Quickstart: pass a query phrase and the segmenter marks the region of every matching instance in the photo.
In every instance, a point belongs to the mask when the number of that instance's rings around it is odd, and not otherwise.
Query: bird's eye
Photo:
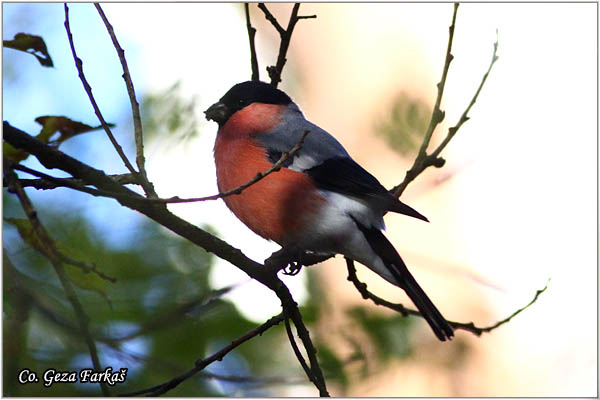
[[[241,106],[243,106],[247,105],[247,101],[243,99],[239,99],[241,100],[238,100],[238,104]]]

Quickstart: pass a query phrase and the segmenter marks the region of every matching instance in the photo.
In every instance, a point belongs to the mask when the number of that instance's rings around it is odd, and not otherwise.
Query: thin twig
[[[251,25],[249,7],[249,3],[244,3],[247,30],[248,32],[250,50],[251,60],[251,69],[252,73],[251,78],[252,81],[260,81],[259,68],[256,50],[255,45],[255,41],[256,29]]]
[[[168,381],[150,388],[140,390],[133,392],[122,394],[119,396],[135,396],[145,394],[149,396],[158,396],[167,392],[205,368],[212,363],[216,361],[220,361],[231,351],[245,342],[263,333],[273,326],[278,324],[286,318],[283,313],[271,318],[257,328],[253,329],[205,359],[200,359],[195,362],[195,367],[176,377]]]
[[[81,269],[86,273],[92,272],[101,278],[116,284],[117,279],[114,277],[104,273],[102,271],[98,270],[96,264],[92,262],[91,263],[79,260],[66,255],[58,250],[58,254],[60,258],[64,263],[77,267]]]
[[[282,305],[284,312],[288,318],[290,318],[296,327],[297,333],[306,351],[310,365],[306,371],[309,379],[319,391],[320,397],[330,397],[327,389],[325,379],[316,356],[317,351],[312,342],[309,332],[304,323],[300,312],[288,289],[285,285],[281,285],[276,292],[282,301]]]
[[[392,303],[379,297],[367,290],[367,285],[359,280],[356,274],[356,270],[352,259],[345,258],[348,271],[348,280],[352,282],[363,298],[373,301],[376,305],[380,305],[391,309],[400,313],[405,317],[410,315],[417,316],[422,316],[419,311],[409,309],[398,303]]]
[[[258,3],[258,8],[262,10],[265,15],[265,17],[273,26],[276,29],[280,36],[282,36],[285,34],[285,30],[279,23],[272,13],[269,11],[264,3]]]
[[[400,313],[405,317],[410,315],[414,316],[423,317],[419,311],[407,308],[399,303],[392,303],[379,297],[367,290],[367,285],[359,280],[356,274],[356,270],[354,265],[353,260],[346,258],[348,273],[348,280],[351,281],[364,299],[371,300],[374,304],[385,307]],[[514,317],[535,303],[540,295],[547,289],[550,279],[545,287],[537,291],[533,299],[525,306],[517,310],[506,318],[488,327],[476,327],[473,322],[465,323],[451,321],[447,321],[454,329],[461,329],[472,333],[478,336],[491,331],[510,321]]]
[[[98,371],[102,370],[97,351],[96,346],[89,329],[89,318],[85,312],[82,305],[72,284],[65,271],[61,257],[55,247],[54,242],[50,237],[39,219],[37,212],[23,188],[20,184],[17,176],[13,169],[6,163],[4,163],[4,173],[9,185],[9,189],[16,194],[26,215],[30,222],[44,255],[52,264],[65,291],[66,296],[72,306],[78,322],[81,334],[86,342],[90,355],[94,369]],[[102,392],[105,397],[111,395],[106,382],[101,381],[100,384]]]
[[[305,131],[296,145],[288,152],[284,152],[276,163],[266,171],[260,172],[252,179],[244,184],[226,191],[210,196],[195,198],[181,198],[177,196],[166,199],[158,198],[145,198],[136,194],[132,196],[100,189],[94,189],[83,186],[81,179],[67,178],[57,178],[15,163],[14,168],[41,178],[51,183],[47,185],[61,186],[66,187],[96,196],[113,198],[119,200],[129,199],[137,201],[143,201],[162,204],[167,203],[185,203],[215,200],[233,195],[241,194],[244,190],[258,182],[270,174],[280,170],[282,165],[296,154],[301,148],[307,135],[311,132]]]
[[[300,3],[295,3],[292,10],[287,29],[284,29],[271,12],[269,11],[264,3],[258,3],[258,8],[262,10],[265,15],[265,18],[270,22],[280,35],[280,45],[276,65],[267,67],[268,74],[271,79],[271,85],[277,87],[281,80],[281,75],[285,64],[287,60],[286,56],[290,43],[293,31],[297,22],[302,19],[316,18],[316,15],[304,16],[298,16],[298,12],[300,7]]]
[[[15,291],[15,294],[24,299],[15,304],[19,305],[27,301],[33,307],[39,311],[41,315],[70,335],[77,331],[76,325],[58,315],[48,307],[48,302],[31,292],[25,286],[21,285],[17,289],[13,286],[8,289]],[[118,338],[96,337],[97,341],[103,343],[114,351],[126,357],[139,362],[144,362],[170,370],[181,368],[177,363],[173,363],[158,357],[152,357],[125,350],[117,343],[122,341],[129,340],[142,334],[148,333],[146,328],[141,332],[137,331],[133,334],[123,336]],[[253,376],[227,375],[220,374],[203,371],[199,371],[196,376],[207,379],[213,379],[230,382],[250,383],[252,388],[256,388],[268,385],[299,385],[305,383],[304,379],[293,379],[279,376],[265,377],[258,378]],[[153,328],[157,328],[159,324],[164,328],[166,324],[155,321],[151,321]],[[7,252],[4,250],[3,255],[4,266],[9,265],[9,261],[6,256]],[[179,312],[183,309],[177,306],[174,312]],[[169,323],[171,327],[177,322],[171,320]],[[9,270],[8,273],[15,272],[13,273],[18,274],[17,270]],[[165,312],[165,318],[170,318],[166,315],[170,312]],[[13,281],[12,277],[9,277],[10,281]],[[17,382],[16,374],[15,376],[15,382]],[[13,347],[8,350],[14,350]]]
[[[281,80],[281,75],[284,67],[287,60],[286,56],[291,40],[292,32],[298,20],[297,15],[300,7],[300,3],[295,3],[293,7],[289,22],[285,34],[281,36],[281,42],[275,67],[266,68],[271,79],[271,84],[276,88]]]
[[[281,282],[277,277],[270,273],[265,273],[264,267],[247,257],[240,251],[220,239],[176,216],[164,208],[155,206],[145,201],[143,197],[116,182],[104,173],[44,143],[4,121],[3,126],[3,139],[14,147],[26,151],[37,158],[42,165],[49,169],[57,168],[102,190],[117,193],[124,196],[120,198],[116,198],[121,204],[144,215],[208,251],[230,262],[264,285],[274,290]]]
[[[469,104],[461,116],[457,124],[453,127],[449,128],[448,134],[436,149],[431,153],[430,157],[438,158],[441,152],[446,146],[465,122],[469,120],[468,114],[471,109],[475,103],[487,79],[492,68],[495,63],[499,58],[497,55],[498,43],[498,37],[493,46],[493,50],[492,59],[488,68],[488,69],[484,75],[480,84],[477,90],[471,100]]]
[[[258,388],[266,386],[285,385],[301,385],[306,383],[305,378],[295,378],[280,376],[273,376],[259,377],[248,375],[235,375],[214,373],[205,370],[198,372],[195,376],[199,379],[212,379],[226,382],[245,383],[244,388]],[[159,366],[165,370],[181,369],[180,364],[171,362],[160,357],[151,357],[122,349],[120,346],[116,345],[107,344],[112,350],[118,353],[124,358],[128,358],[135,361],[145,363],[151,366]]]
[[[86,193],[96,197],[103,197],[112,198],[118,200],[124,200],[147,201],[148,199],[143,197],[136,193],[130,192],[133,194],[127,194],[99,189],[94,189],[79,183],[82,179],[72,178],[57,178],[24,166],[20,164],[12,164],[12,168],[25,172],[38,177],[45,181],[50,182],[59,186],[68,188]]]
[[[455,3],[453,13],[452,22],[449,28],[449,36],[444,66],[441,79],[437,86],[437,94],[435,103],[429,125],[424,138],[423,143],[419,151],[419,156],[424,157],[434,131],[437,126],[445,118],[445,112],[440,108],[450,64],[454,57],[451,53],[455,28],[456,19],[459,3]]]
[[[166,329],[171,328],[177,324],[179,319],[190,309],[198,305],[203,296],[199,296],[183,305],[167,311],[156,320],[152,319],[145,323],[144,327],[130,334],[118,337],[110,337],[96,336],[96,340],[124,356],[138,362],[145,362],[150,365],[160,366],[165,369],[172,370],[181,369],[180,364],[171,362],[162,358],[139,354],[134,352],[124,350],[118,343],[149,333],[147,331],[161,328]],[[77,331],[75,324],[63,318],[48,307],[48,300],[38,297],[39,293],[33,293],[21,284],[17,289],[13,286],[8,290],[18,291],[17,295],[26,298],[29,303],[39,311],[42,316],[70,335]],[[293,379],[275,376],[271,377],[261,377],[238,375],[225,375],[203,371],[199,371],[196,376],[207,379],[213,379],[231,382],[250,383],[254,388],[269,385],[297,385],[305,383],[305,379]],[[8,265],[7,259],[5,250],[3,254],[4,263]],[[16,270],[9,271],[19,274]],[[173,317],[172,313],[179,314]]]
[[[116,140],[104,118],[100,110],[92,93],[92,89],[87,80],[83,71],[83,62],[77,55],[74,44],[69,22],[69,9],[66,3],[64,3],[65,17],[64,25],[66,30],[71,50],[80,79],[88,96],[96,114],[110,141],[124,163],[126,167],[132,174],[136,175],[137,173],[125,155],[122,148]]]
[[[270,174],[280,170],[282,165],[288,160],[292,158],[302,147],[306,137],[311,131],[305,131],[295,146],[288,152],[284,152],[278,161],[271,167],[265,171],[259,173],[252,179],[244,184],[226,191],[211,196],[195,198],[180,198],[177,196],[165,199],[160,198],[158,199],[146,199],[150,202],[157,203],[180,203],[197,202],[213,200],[227,197],[233,195],[239,195],[247,188],[255,184]]]
[[[428,167],[433,166],[440,168],[445,164],[445,160],[439,156],[444,148],[445,148],[461,127],[469,119],[468,113],[475,103],[486,81],[493,66],[498,59],[497,53],[498,43],[498,38],[496,38],[491,62],[479,86],[466,109],[461,116],[457,124],[449,129],[445,138],[431,154],[427,154],[426,150],[429,144],[433,130],[437,124],[443,120],[444,114],[439,108],[448,69],[452,56],[450,52],[454,28],[456,12],[459,4],[455,4],[455,11],[453,17],[453,22],[450,28],[450,33],[445,66],[442,76],[442,80],[438,84],[438,95],[428,130],[412,167],[408,170],[402,183],[390,190],[398,198],[410,183]]]
[[[139,104],[136,98],[134,87],[125,56],[125,52],[119,43],[113,28],[105,14],[99,3],[93,3],[105,25],[111,39],[116,50],[123,69],[123,78],[125,82],[131,105],[134,128],[134,134],[136,146],[136,163],[139,171],[140,185],[142,186],[147,197],[154,198],[158,197],[151,182],[148,180],[145,168],[145,163],[142,125],[140,113]]]
[[[427,155],[426,151],[434,131],[438,124],[443,121],[445,114],[440,108],[446,81],[447,74],[453,57],[451,53],[458,7],[460,3],[455,3],[451,24],[449,28],[449,35],[444,65],[440,82],[437,85],[437,94],[435,103],[427,130],[417,156],[412,166],[407,172],[404,181],[399,185],[390,191],[397,197],[401,195],[409,183],[413,180],[425,169],[424,164]]]
[[[232,286],[222,289],[213,291],[210,295],[204,294],[195,297],[183,303],[175,306],[159,313],[155,313],[150,320],[140,322],[135,330],[126,334],[119,336],[107,336],[99,337],[99,340],[109,343],[117,343],[131,340],[140,336],[146,335],[156,330],[172,328],[180,321],[185,319],[192,310],[197,314],[214,306],[217,302],[221,301],[221,297],[230,291]]]
[[[21,186],[26,187],[32,187],[39,190],[49,190],[61,187],[71,187],[70,184],[73,185],[85,186],[87,184],[80,179],[70,178],[58,178],[52,177],[52,181],[43,178],[39,179],[20,179]],[[127,173],[125,174],[120,174],[108,175],[121,184],[139,184],[133,174]],[[26,170],[19,168],[14,168],[27,172]],[[6,187],[7,185],[4,181],[3,186]],[[37,171],[30,169],[29,171],[37,172]]]
[[[118,193],[125,196],[117,199],[122,205],[143,214],[168,229],[221,258],[231,263],[243,271],[251,278],[259,282],[274,292],[281,301],[287,316],[291,316],[308,355],[313,375],[318,378],[315,384],[322,396],[328,395],[323,376],[316,357],[316,352],[295,302],[289,290],[273,271],[247,257],[240,251],[222,240],[176,216],[164,207],[157,207],[144,199],[140,200],[131,198],[137,194],[114,181],[101,171],[93,168],[45,144],[28,134],[12,126],[6,120],[3,124],[3,139],[17,149],[26,151],[34,156],[48,169],[58,168],[103,190]]]
[[[301,385],[306,383],[305,378],[295,378],[280,376],[273,376],[259,377],[248,375],[244,375],[220,374],[204,370],[199,372],[195,376],[199,379],[211,379],[228,382],[243,383],[245,388],[258,388],[266,386],[283,385]],[[107,345],[114,351],[120,354],[123,358],[127,358],[139,362],[143,362],[151,366],[159,366],[165,370],[182,369],[178,363],[174,363],[161,357],[154,357],[140,354],[122,349],[120,346],[108,343]]]
[[[289,341],[294,353],[300,364],[303,369],[308,377],[311,378],[311,372],[305,360],[298,347],[293,334],[289,320],[289,318],[285,318],[285,326]]]
[[[538,297],[547,289],[550,282],[549,278],[544,288],[537,290],[535,295],[529,303],[523,307],[517,310],[507,317],[490,326],[481,328],[474,326],[473,322],[466,324],[454,322],[449,322],[454,327],[459,329],[463,329],[472,332],[478,336],[485,332],[489,332],[501,326],[508,322],[517,315],[528,308],[537,301]]]
[[[282,165],[296,154],[301,149],[305,139],[311,131],[305,131],[296,145],[288,152],[284,152],[276,163],[266,171],[260,172],[252,179],[244,184],[226,191],[211,196],[196,198],[180,198],[177,196],[167,199],[157,198],[145,198],[137,195],[131,196],[120,193],[97,189],[88,188],[79,183],[81,180],[70,178],[56,178],[43,173],[18,164],[14,164],[14,168],[41,178],[52,183],[57,186],[59,185],[90,194],[96,196],[113,198],[118,200],[129,199],[139,201],[145,201],[151,203],[183,203],[207,201],[228,197],[228,196],[241,194],[244,190],[253,185],[272,173],[280,170]]]
[[[270,377],[258,378],[251,376],[226,375],[207,372],[204,371],[199,373],[198,375],[204,378],[228,382],[243,383],[249,384],[250,388],[258,388],[266,386],[283,385],[288,386],[305,384],[306,382],[304,378],[296,379],[274,376]],[[248,384],[243,386],[247,388]]]

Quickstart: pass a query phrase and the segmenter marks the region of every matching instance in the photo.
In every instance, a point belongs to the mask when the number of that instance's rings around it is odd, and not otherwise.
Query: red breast
[[[239,195],[231,195],[223,199],[234,214],[253,231],[264,238],[272,240],[282,245],[286,244],[312,220],[318,212],[324,200],[319,194],[308,175],[286,168],[282,168],[242,191]],[[214,149],[218,189],[222,192],[241,186],[251,180],[259,173],[268,170],[273,164],[269,162],[265,149],[252,137],[257,134],[271,131],[280,121],[280,116],[285,106],[254,103],[233,114],[224,126],[219,129]]]

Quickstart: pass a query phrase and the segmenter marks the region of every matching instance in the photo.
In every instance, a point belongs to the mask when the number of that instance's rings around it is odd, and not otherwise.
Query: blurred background
[[[284,280],[299,303],[317,347],[332,396],[526,396],[597,397],[597,4],[547,4],[464,4],[459,7],[450,68],[442,107],[447,116],[435,132],[432,145],[439,143],[467,106],[490,63],[496,37],[499,57],[468,120],[442,154],[447,162],[442,169],[430,168],[409,186],[401,199],[429,217],[429,224],[396,215],[386,215],[387,234],[436,305],[449,320],[489,326],[527,304],[550,280],[548,288],[535,304],[507,324],[481,337],[459,330],[453,342],[440,344],[421,319],[405,318],[362,299],[347,278],[344,260],[340,256]],[[65,189],[42,191],[26,189],[55,240],[116,278],[116,284],[83,276],[76,283],[97,339],[102,365],[129,369],[127,382],[112,389],[118,394],[167,381],[281,310],[278,298],[233,266],[206,253],[111,200],[95,198]],[[302,4],[299,14],[318,17],[300,21],[294,31],[281,86],[313,121],[337,137],[355,159],[389,188],[401,182],[416,153],[429,119],[443,65],[453,4]],[[145,128],[148,175],[160,196],[196,197],[217,193],[212,153],[217,126],[204,120],[202,112],[235,83],[250,79],[250,54],[242,4],[112,4],[102,5],[125,51],[142,110]],[[25,218],[15,197],[3,191],[3,390],[4,396],[81,396],[101,394],[96,385],[66,384],[45,388],[40,384],[17,385],[18,370],[77,369],[92,366],[85,346],[77,334],[71,308],[49,263],[24,242],[12,218]],[[59,115],[94,126],[99,125],[77,75],[65,32],[63,4],[3,3],[3,40],[11,40],[19,31],[43,36],[55,68],[42,68],[34,57],[9,49],[3,49],[3,119],[31,134],[39,133],[38,116]],[[249,342],[167,394],[176,396],[316,396],[297,362],[281,325]],[[129,103],[117,54],[92,4],[71,4],[71,25],[78,53],[105,119],[116,124],[115,135],[132,160],[135,154]],[[256,236],[234,218],[221,201],[168,206],[178,215],[218,235],[259,262],[279,247]],[[127,172],[102,131],[92,131],[64,142],[60,150],[111,174]],[[268,79],[265,67],[275,63],[280,38],[259,9],[250,5],[263,81]],[[358,275],[378,296],[410,306],[404,293],[358,265]],[[285,27],[292,4],[268,5]],[[23,164],[46,171],[32,156]]]

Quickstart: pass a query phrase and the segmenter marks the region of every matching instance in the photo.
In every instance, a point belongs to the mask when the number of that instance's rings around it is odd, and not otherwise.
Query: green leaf
[[[197,136],[199,122],[196,115],[196,98],[189,99],[185,97],[180,88],[182,83],[177,81],[174,85],[162,91],[152,94],[147,94],[143,99],[141,105],[141,113],[145,117],[143,122],[145,135],[149,138],[169,138],[170,140],[165,144],[175,144],[193,137]]]
[[[107,295],[107,291],[108,281],[93,273],[84,271],[78,267],[69,265],[65,270],[66,274],[73,284],[79,288],[100,294],[107,302],[111,307],[111,302]],[[22,239],[39,252],[45,255],[46,252],[31,223],[28,219],[9,218],[4,219],[16,227]],[[71,249],[64,245],[51,239],[55,248],[61,253],[70,256],[81,256],[81,252]]]
[[[327,380],[334,380],[338,383],[345,389],[348,385],[348,378],[345,372],[344,366],[342,362],[334,352],[327,346],[323,344],[317,344],[317,355],[325,376]]]
[[[45,43],[42,37],[24,33],[17,33],[13,40],[3,40],[3,46],[31,54],[36,57],[41,65],[47,67],[53,67],[53,63]]]
[[[412,345],[408,333],[411,327],[411,321],[401,315],[393,315],[389,317],[373,313],[369,313],[364,307],[354,307],[346,311],[349,316],[358,324],[369,337],[377,351],[379,357],[385,362],[393,357],[406,358],[412,353]]]
[[[106,280],[93,273],[84,271],[78,267],[70,266],[64,269],[68,277],[75,286],[81,289],[97,293],[106,301],[112,310],[112,304],[108,296],[107,292],[109,281]]]
[[[376,124],[375,129],[376,134],[383,137],[394,151],[404,155],[414,150],[421,141],[426,131],[429,120],[430,109],[424,102],[405,93],[400,93],[393,102],[392,107],[387,116]]]
[[[29,155],[30,154],[22,150],[18,150],[8,143],[7,142],[3,142],[3,156],[17,163],[26,159]]]
[[[4,220],[10,223],[16,227],[22,239],[28,244],[39,252],[45,254],[44,247],[38,237],[34,231],[33,227],[29,219],[15,218],[4,218]]]

